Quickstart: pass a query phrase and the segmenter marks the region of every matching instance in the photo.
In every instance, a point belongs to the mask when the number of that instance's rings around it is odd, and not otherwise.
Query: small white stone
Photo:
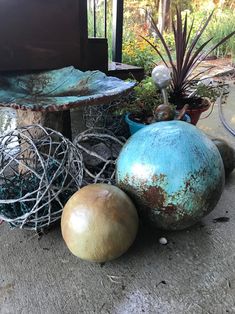
[[[168,242],[166,238],[165,237],[161,237],[160,239],[159,237],[159,243],[163,245],[166,245]]]

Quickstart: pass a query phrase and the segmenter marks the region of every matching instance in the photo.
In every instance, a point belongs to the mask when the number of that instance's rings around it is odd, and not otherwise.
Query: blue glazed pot
[[[129,113],[125,115],[125,122],[128,124],[131,135],[132,135],[141,129],[146,126],[146,125],[142,123],[138,123],[134,121],[129,118],[130,114],[131,113]]]
[[[135,133],[127,142],[124,146],[117,161],[116,176],[117,184],[132,197],[138,207],[140,216],[148,222],[159,228],[171,230],[183,229],[192,225],[213,210],[219,199],[223,190],[224,184],[224,169],[222,160],[219,151],[212,141],[203,133],[194,126],[190,124],[175,120],[156,123],[149,125]]]
[[[130,119],[130,113],[127,113],[125,116],[125,122],[128,124],[131,135],[132,135],[141,129],[147,126],[147,125],[142,123],[138,123]],[[190,117],[188,116],[190,115],[185,114],[184,117],[183,121],[190,123],[191,121]]]

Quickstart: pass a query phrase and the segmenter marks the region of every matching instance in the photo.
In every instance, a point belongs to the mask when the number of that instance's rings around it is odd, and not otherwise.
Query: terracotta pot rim
[[[208,110],[211,105],[211,101],[207,98],[202,98],[202,102],[204,105],[203,107],[193,108],[191,109],[189,108],[188,107],[187,112],[203,112],[207,110]]]

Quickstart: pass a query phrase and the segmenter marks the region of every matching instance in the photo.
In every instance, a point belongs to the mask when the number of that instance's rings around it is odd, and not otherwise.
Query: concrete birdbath
[[[17,127],[22,127],[36,124],[45,127],[50,128],[61,133],[66,137],[71,138],[71,132],[70,109],[77,108],[83,106],[105,104],[127,93],[134,87],[135,83],[131,82],[126,82],[114,77],[109,77],[99,71],[91,71],[83,72],[78,70],[71,66],[56,70],[23,74],[7,73],[0,75],[0,106],[4,107],[13,108],[17,111]],[[22,160],[33,160],[32,152],[27,146],[28,144],[19,143]],[[31,133],[31,137],[35,140],[42,138],[43,134],[42,128],[35,128]],[[25,173],[25,166],[19,165],[19,173]]]
[[[68,114],[70,109],[83,106],[105,104],[129,92],[135,85],[133,82],[126,82],[114,77],[109,77],[99,71],[91,71],[83,72],[78,70],[71,66],[57,70],[29,73],[25,74],[9,73],[0,75],[0,106],[17,109],[17,126],[22,126],[34,124],[39,124],[43,126],[52,128],[63,133],[63,118]],[[66,125],[67,129],[71,130],[71,125]]]
[[[0,179],[1,183],[0,196],[0,217],[9,222],[12,226],[37,230],[38,226],[42,228],[59,219],[64,204],[72,192],[78,189],[82,182],[82,161],[80,151],[60,133],[64,133],[64,113],[70,114],[70,109],[83,106],[105,104],[127,93],[134,87],[135,83],[125,82],[117,78],[107,76],[103,73],[98,71],[81,72],[73,67],[69,67],[57,70],[24,74],[6,73],[0,75],[0,106],[16,109],[17,113],[17,129],[0,137],[0,158],[1,168]],[[71,125],[68,119],[66,126],[70,131]]]

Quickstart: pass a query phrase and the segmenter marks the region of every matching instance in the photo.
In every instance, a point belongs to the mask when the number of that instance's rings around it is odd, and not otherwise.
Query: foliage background
[[[153,43],[158,45],[158,41],[151,28],[149,20],[150,15],[154,17],[155,21],[158,21],[159,11],[159,0],[124,0],[124,16],[123,39],[123,63],[126,63],[144,67],[147,73],[153,67],[154,63],[158,63],[159,59],[157,58],[156,54],[152,49],[139,35],[146,36]],[[213,10],[215,10],[214,16],[203,36],[203,42],[213,36],[212,45],[217,42],[235,29],[235,0],[231,1],[227,0],[181,0],[170,0],[170,7],[169,18],[174,18],[176,4],[183,12],[187,12],[191,21],[194,19],[194,25],[193,32],[195,33],[200,25],[201,21]],[[89,36],[93,37],[93,30],[94,26],[93,19],[93,1],[96,1],[97,14],[97,37],[104,37],[104,0],[88,0],[88,4]],[[215,53],[217,57],[231,56],[235,60],[235,39],[231,38],[229,41],[217,49]],[[107,36],[109,44],[109,58],[111,61],[112,55],[112,0],[107,0],[107,9],[108,13],[107,24]],[[164,34],[168,44],[174,49],[172,32],[169,28]]]

